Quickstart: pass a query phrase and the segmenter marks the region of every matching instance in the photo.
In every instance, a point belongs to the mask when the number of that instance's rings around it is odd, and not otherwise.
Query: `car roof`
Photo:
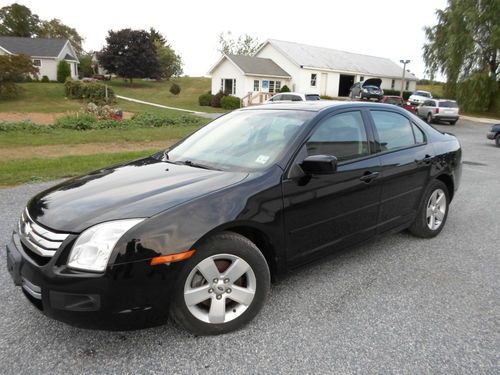
[[[320,100],[322,101],[311,101],[289,102],[266,103],[258,105],[243,108],[239,111],[246,111],[270,109],[273,110],[296,110],[318,112],[328,108],[339,108],[344,107],[355,108],[376,107],[378,106],[389,109],[393,111],[396,106],[388,104],[368,102],[349,101]]]

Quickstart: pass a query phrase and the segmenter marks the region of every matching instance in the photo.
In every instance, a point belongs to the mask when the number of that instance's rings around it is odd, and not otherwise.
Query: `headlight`
[[[114,247],[122,235],[134,226],[145,219],[126,219],[124,220],[112,221],[96,225],[86,230],[79,236],[74,245],[69,256],[67,265],[72,268],[90,271],[104,271]]]
[[[364,88],[361,90],[366,93],[368,92],[368,90]]]

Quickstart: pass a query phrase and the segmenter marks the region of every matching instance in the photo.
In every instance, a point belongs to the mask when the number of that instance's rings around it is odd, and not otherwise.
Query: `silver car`
[[[448,122],[452,125],[455,125],[459,118],[459,108],[457,102],[453,100],[443,99],[430,99],[423,102],[417,109],[417,115],[427,121],[427,123],[431,123],[435,121],[444,121]]]

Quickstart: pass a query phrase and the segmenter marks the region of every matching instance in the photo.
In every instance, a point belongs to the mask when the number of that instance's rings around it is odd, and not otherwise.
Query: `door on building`
[[[349,93],[350,89],[354,83],[355,77],[354,75],[346,75],[340,74],[338,97],[345,97],[349,96]]]
[[[322,96],[326,96],[327,94],[327,86],[328,74],[326,73],[321,73],[321,84],[320,82],[321,94]]]

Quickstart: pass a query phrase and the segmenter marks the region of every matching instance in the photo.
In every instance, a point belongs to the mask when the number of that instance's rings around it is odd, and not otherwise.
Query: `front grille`
[[[64,240],[68,237],[68,234],[54,232],[42,227],[33,221],[29,215],[26,208],[19,221],[19,237],[24,246],[25,246],[39,257],[48,258],[52,257],[59,248]]]

